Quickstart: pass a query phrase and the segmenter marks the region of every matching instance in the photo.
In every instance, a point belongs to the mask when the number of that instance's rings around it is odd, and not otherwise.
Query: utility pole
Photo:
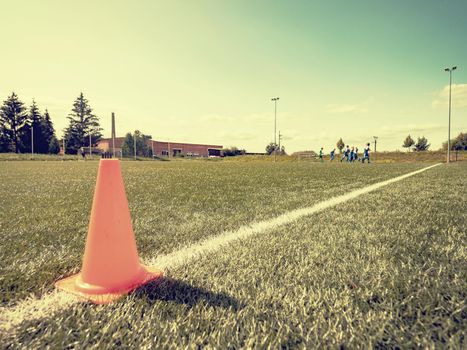
[[[451,68],[445,68],[445,71],[448,71],[450,76],[449,93],[449,103],[448,122],[448,139],[447,154],[446,163],[449,163],[450,161],[451,139],[450,139],[451,119],[451,95],[452,75],[452,71],[456,70],[458,66],[455,66]]]
[[[277,102],[279,99],[279,97],[275,97],[270,100],[274,101],[275,108],[274,111],[274,162],[276,162],[277,144],[276,140],[276,136],[277,116]]]

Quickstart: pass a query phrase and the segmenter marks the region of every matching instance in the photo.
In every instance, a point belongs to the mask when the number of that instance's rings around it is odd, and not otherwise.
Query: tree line
[[[56,137],[54,127],[49,113],[47,109],[41,113],[34,99],[28,109],[14,92],[3,103],[0,109],[0,152],[7,152],[24,153],[33,151],[37,153],[48,153],[57,154],[60,150],[58,141]]]
[[[65,152],[69,154],[76,154],[81,147],[95,146],[98,141],[102,138],[101,130],[98,117],[92,113],[92,109],[82,92],[78,97],[73,104],[73,108],[68,116],[69,123],[68,127],[64,130],[64,136],[60,143],[56,136],[56,134],[51,117],[47,109],[42,114],[34,99],[28,109],[14,92],[3,102],[0,108],[0,152],[29,153],[58,154],[61,146],[65,148]]]

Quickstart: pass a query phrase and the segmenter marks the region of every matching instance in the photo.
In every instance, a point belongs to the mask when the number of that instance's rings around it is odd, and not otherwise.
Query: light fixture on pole
[[[274,162],[276,162],[277,145],[276,140],[276,134],[277,116],[277,102],[279,99],[279,97],[276,97],[271,99],[273,101],[274,101],[275,106],[275,110],[274,117],[275,115],[274,122]]]
[[[449,92],[449,103],[448,122],[448,136],[447,155],[446,162],[449,163],[450,161],[450,150],[451,146],[450,141],[451,141],[450,137],[451,121],[451,95],[452,75],[452,71],[456,70],[458,66],[455,66],[451,68],[445,68],[445,71],[449,72],[450,77]]]

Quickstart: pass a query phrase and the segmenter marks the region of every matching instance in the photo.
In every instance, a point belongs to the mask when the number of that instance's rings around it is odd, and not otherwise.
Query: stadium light
[[[451,68],[445,68],[445,72],[449,72],[450,77],[449,92],[449,98],[448,127],[448,136],[447,155],[446,162],[449,163],[450,161],[450,155],[451,141],[450,137],[451,121],[451,95],[452,75],[452,71],[456,70],[458,66],[454,66]]]
[[[279,99],[279,97],[276,97],[271,99],[273,101],[274,101],[275,106],[275,110],[274,117],[275,115],[274,122],[274,162],[276,162],[277,145],[276,142],[276,135],[277,117],[277,102]]]

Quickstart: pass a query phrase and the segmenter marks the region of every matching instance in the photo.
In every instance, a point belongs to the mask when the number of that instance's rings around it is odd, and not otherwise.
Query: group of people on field
[[[359,157],[358,151],[358,147],[351,147],[351,148],[347,145],[340,160],[342,162],[345,160],[350,163],[357,161],[361,161],[363,164],[366,160],[369,164],[370,162],[370,143],[367,143],[366,147],[364,149],[363,153],[363,157]],[[334,149],[330,151],[330,162],[334,161],[335,155],[335,147]],[[323,162],[323,148],[320,149],[319,157],[321,162]]]

